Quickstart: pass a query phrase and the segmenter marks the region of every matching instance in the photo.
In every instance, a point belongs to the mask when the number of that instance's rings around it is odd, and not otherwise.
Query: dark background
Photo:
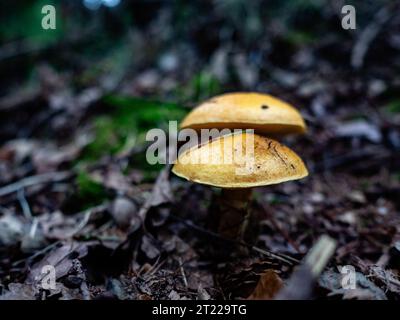
[[[253,209],[261,219],[259,236],[256,245],[266,251],[301,259],[320,235],[326,234],[338,241],[338,247],[329,266],[322,275],[313,297],[321,299],[399,299],[400,237],[399,223],[400,193],[400,9],[398,1],[266,1],[225,0],[203,1],[38,1],[1,1],[0,9],[0,299],[87,299],[100,298],[145,299],[247,298],[263,274],[272,270],[286,283],[294,266],[254,251],[239,259],[234,256],[223,261],[210,257],[213,245],[223,239],[211,238],[206,225],[208,210],[219,191],[160,174],[161,166],[149,166],[145,159],[145,134],[151,127],[167,128],[168,120],[179,120],[197,103],[219,93],[234,91],[256,91],[272,94],[298,107],[310,127],[306,135],[282,139],[303,158],[311,172],[308,179],[257,189]],[[58,283],[55,291],[38,289],[35,278],[46,261],[56,265]],[[358,291],[341,291],[338,266],[349,264],[357,270]],[[41,29],[41,6],[52,3],[57,7],[57,30]],[[341,26],[341,7],[346,4],[355,5],[357,30],[344,30]],[[139,222],[139,215],[145,216],[145,229]]]

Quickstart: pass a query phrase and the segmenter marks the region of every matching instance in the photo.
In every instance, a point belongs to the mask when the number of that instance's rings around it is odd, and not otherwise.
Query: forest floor
[[[345,32],[331,33],[329,37],[311,39],[299,34],[278,33],[260,38],[255,45],[245,45],[236,41],[216,41],[203,30],[216,28],[214,19],[205,20],[201,30],[191,30],[191,43],[184,39],[167,48],[163,44],[165,16],[161,16],[137,31],[133,30],[111,49],[93,58],[75,49],[86,40],[66,39],[67,45],[40,48],[38,52],[21,52],[12,57],[0,57],[2,76],[3,95],[0,104],[0,299],[218,299],[273,298],[279,288],[287,282],[298,264],[321,235],[328,235],[337,242],[337,247],[327,267],[320,276],[313,299],[400,299],[400,72],[399,38],[381,29],[368,44],[364,55],[355,49],[358,40]],[[147,130],[157,127],[167,128],[169,120],[179,120],[198,102],[217,94],[232,91],[256,91],[270,93],[297,106],[307,121],[308,131],[305,135],[284,138],[282,142],[297,152],[306,163],[311,173],[306,179],[255,189],[251,210],[259,218],[258,239],[245,255],[220,253],[227,241],[209,230],[207,223],[213,214],[211,209],[219,190],[185,181],[173,175],[166,167],[149,165],[145,158]],[[357,273],[356,290],[344,290],[341,285],[340,267],[352,265]],[[43,278],[42,267],[50,264],[56,268],[57,288],[44,289],[37,285]],[[398,14],[385,21],[394,30],[400,30],[400,18]],[[27,65],[33,64],[30,74]]]

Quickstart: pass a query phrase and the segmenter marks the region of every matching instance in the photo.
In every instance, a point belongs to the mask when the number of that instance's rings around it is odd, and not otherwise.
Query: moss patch
[[[80,159],[82,161],[94,161],[105,155],[113,155],[126,148],[130,148],[145,143],[145,138],[147,131],[153,128],[168,128],[168,122],[173,120],[180,121],[186,112],[182,106],[176,104],[145,100],[146,99],[120,96],[109,96],[103,99],[110,112],[106,115],[97,116],[94,120],[94,127],[95,137],[93,142],[89,145],[85,149]]]

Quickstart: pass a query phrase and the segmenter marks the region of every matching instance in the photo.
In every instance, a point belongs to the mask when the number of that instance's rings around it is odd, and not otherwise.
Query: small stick
[[[311,297],[314,285],[323,270],[336,249],[336,241],[324,234],[311,249],[304,259],[302,264],[294,271],[286,286],[280,290],[274,300],[305,300]]]
[[[362,67],[364,63],[364,59],[373,40],[377,37],[385,23],[392,17],[392,13],[396,12],[396,6],[392,4],[388,6],[383,7],[378,11],[376,13],[371,22],[367,26],[361,33],[353,48],[351,56],[351,64],[353,68],[358,69]]]
[[[255,246],[250,245],[245,242],[225,238],[220,235],[216,233],[196,225],[192,221],[181,218],[175,215],[171,214],[170,217],[180,222],[193,229],[198,231],[209,235],[219,240],[227,242],[246,247],[252,250],[262,254],[266,256],[280,260],[287,264],[291,265],[299,263],[297,259],[291,257],[283,254],[275,254],[271,252]]]
[[[18,181],[5,186],[0,189],[0,197],[13,193],[21,189],[29,187],[38,184],[53,182],[58,182],[66,179],[71,176],[71,173],[67,171],[63,171],[59,172],[53,172],[32,176],[24,178]]]
[[[188,283],[187,278],[185,274],[183,266],[182,259],[179,257],[178,259],[180,268],[181,276],[182,274],[183,281],[186,287],[188,288]]]
[[[20,203],[24,215],[27,220],[31,220],[32,219],[32,215],[29,204],[25,196],[25,192],[24,188],[20,188],[17,193],[17,197]]]
[[[319,238],[319,239],[315,245],[312,248],[305,258],[304,263],[306,265],[310,268],[311,272],[315,278],[319,277],[319,276],[333,254],[336,247],[336,242],[328,236],[324,235]]]

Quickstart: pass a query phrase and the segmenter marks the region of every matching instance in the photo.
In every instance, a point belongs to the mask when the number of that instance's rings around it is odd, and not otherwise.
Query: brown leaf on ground
[[[60,247],[52,251],[47,255],[41,261],[34,265],[30,272],[28,276],[27,283],[35,283],[41,280],[43,276],[42,271],[43,266],[48,265],[53,265],[56,271],[57,279],[66,275],[73,266],[73,260],[75,259],[84,257],[87,253],[88,247],[87,243],[70,242],[64,244]]]
[[[158,206],[162,204],[168,203],[173,201],[173,197],[169,180],[169,173],[170,167],[166,166],[160,173],[154,184],[153,189],[151,193],[142,207],[139,212],[139,215],[144,222],[145,217],[150,208]]]
[[[283,281],[275,271],[271,269],[268,269],[261,275],[258,283],[253,292],[247,299],[250,300],[268,300],[273,298],[276,294],[283,286]]]

